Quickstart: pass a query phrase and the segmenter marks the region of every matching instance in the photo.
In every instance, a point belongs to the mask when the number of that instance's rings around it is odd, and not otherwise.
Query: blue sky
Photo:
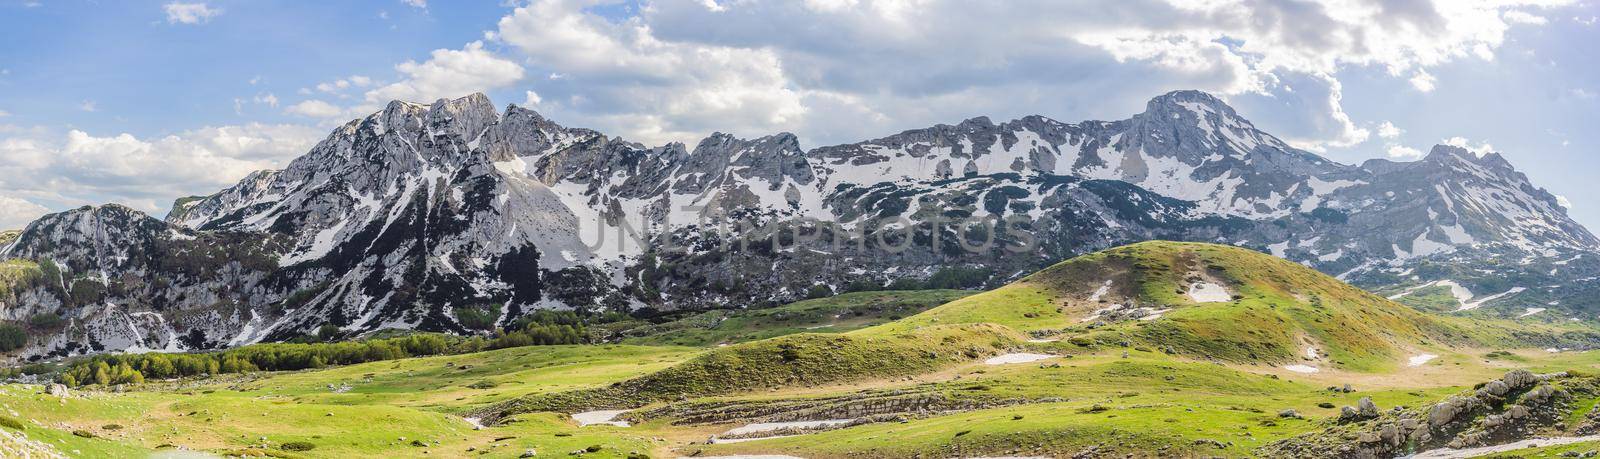
[[[0,0],[0,138],[0,227],[19,227],[44,212],[112,201],[160,215],[177,196],[212,193],[256,169],[282,167],[343,121],[363,115],[396,98],[422,102],[483,91],[498,103],[531,106],[564,124],[590,127],[644,143],[691,142],[716,130],[752,136],[795,131],[807,147],[859,140],[980,115],[1000,120],[1038,113],[1065,121],[1124,118],[1141,110],[1148,98],[1175,89],[1202,89],[1224,97],[1261,128],[1346,164],[1373,158],[1408,160],[1446,141],[1503,153],[1538,184],[1568,199],[1578,221],[1600,228],[1600,187],[1589,175],[1600,168],[1600,58],[1600,7],[1580,0],[1243,2],[1232,0],[1024,1],[979,3],[931,0],[739,0],[463,2],[381,0],[359,2]]]

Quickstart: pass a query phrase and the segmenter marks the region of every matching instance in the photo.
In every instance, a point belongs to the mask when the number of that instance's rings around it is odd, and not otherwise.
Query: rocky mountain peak
[[[1169,114],[1174,113],[1181,109],[1197,113],[1215,113],[1227,118],[1239,118],[1237,112],[1223,100],[1206,92],[1195,90],[1177,90],[1151,99],[1147,104],[1144,114]]]
[[[499,122],[499,115],[489,98],[481,93],[475,93],[464,97],[452,100],[440,99],[429,107],[427,116],[431,127],[446,129],[466,139],[474,139],[480,135],[491,125]]]
[[[1433,147],[1430,151],[1423,159],[1423,161],[1442,163],[1453,161],[1461,161],[1474,162],[1478,159],[1475,153],[1462,147],[1452,145],[1438,144]]]
[[[959,124],[957,126],[960,130],[967,131],[982,129],[992,128],[996,125],[986,116],[977,116],[963,121]]]

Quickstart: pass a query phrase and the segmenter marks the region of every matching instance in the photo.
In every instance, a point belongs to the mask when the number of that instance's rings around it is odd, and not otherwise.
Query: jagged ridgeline
[[[752,307],[872,285],[931,283],[964,288],[995,287],[1072,256],[1129,243],[1157,239],[1223,242],[1271,253],[1383,292],[1430,294],[1446,280],[1477,292],[1518,294],[1469,296],[1474,315],[1513,317],[1534,306],[1544,313],[1525,319],[1559,322],[1600,308],[1593,283],[1571,281],[1600,274],[1595,236],[1568,218],[1553,196],[1533,185],[1502,158],[1441,145],[1417,163],[1376,160],[1359,166],[1339,164],[1293,147],[1254,126],[1222,101],[1203,92],[1179,91],[1157,97],[1129,120],[1064,123],[1035,115],[1001,124],[977,118],[856,143],[807,149],[790,133],[747,139],[717,133],[697,143],[649,147],[587,129],[565,127],[521,106],[498,112],[482,94],[427,105],[399,102],[343,125],[283,170],[257,172],[216,195],[178,199],[164,221],[117,205],[90,207],[44,216],[0,246],[0,259],[41,269],[5,288],[0,318],[17,325],[43,313],[66,320],[56,329],[32,327],[14,358],[142,349],[195,350],[288,339],[331,325],[350,337],[388,327],[462,333],[512,321],[534,309],[577,308],[641,312]]]

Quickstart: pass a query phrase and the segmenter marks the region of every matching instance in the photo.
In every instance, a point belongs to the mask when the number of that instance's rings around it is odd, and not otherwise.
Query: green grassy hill
[[[931,372],[1012,350],[1030,350],[1062,354],[1087,353],[1103,348],[1138,348],[1198,359],[1246,364],[1297,365],[1303,369],[1381,372],[1407,365],[1408,357],[1489,343],[1541,344],[1564,331],[1513,324],[1441,317],[1417,311],[1359,289],[1304,266],[1247,249],[1203,243],[1147,242],[1103,251],[1069,260],[996,290],[965,297],[897,321],[841,334],[804,333],[716,348],[679,365],[604,388],[520,398],[478,412],[490,419],[521,413],[634,407],[684,397],[732,394],[766,388],[838,383]]]
[[[633,326],[617,332],[624,344],[649,345],[708,346],[743,342],[801,333],[841,333],[894,321],[978,292],[962,290],[910,290],[906,291],[879,291],[846,293],[826,298],[805,300],[772,308],[704,311],[662,323]]]
[[[1576,333],[1572,340],[1592,339],[1595,335],[1580,327],[1547,327],[1429,315],[1370,293],[1299,264],[1243,248],[1213,244],[1154,241],[1115,248],[1062,262],[1002,288],[958,300],[882,328],[886,330],[902,330],[931,324],[994,323],[1079,346],[1133,344],[1201,358],[1239,363],[1302,364],[1360,371],[1383,371],[1405,362],[1407,356],[1450,347],[1517,344],[1533,346],[1562,341],[1563,334]]]

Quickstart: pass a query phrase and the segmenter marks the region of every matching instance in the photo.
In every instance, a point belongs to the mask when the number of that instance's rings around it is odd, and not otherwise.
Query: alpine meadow
[[[1580,458],[1600,455],[1600,260],[1595,233],[1600,109],[1600,6],[1584,1],[1385,1],[516,0],[507,2],[183,0],[114,2],[14,0],[0,9],[0,233],[0,458],[628,458],[807,459],[854,458]]]

